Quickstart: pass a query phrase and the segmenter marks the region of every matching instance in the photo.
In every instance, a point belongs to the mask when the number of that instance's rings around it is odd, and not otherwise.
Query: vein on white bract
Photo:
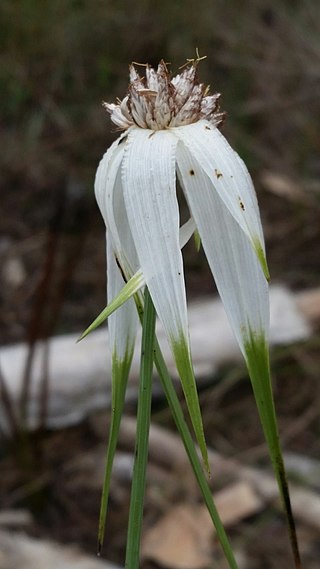
[[[114,256],[118,263],[108,263],[108,271],[119,271],[123,280],[128,281],[140,270],[143,276],[141,287],[147,285],[158,316],[162,323],[172,350],[197,438],[204,457],[206,451],[190,348],[183,263],[181,248],[185,241],[181,234],[179,209],[176,192],[176,179],[177,175],[188,204],[193,225],[189,237],[195,228],[198,232],[210,267],[235,336],[245,357],[248,344],[254,337],[268,339],[269,316],[268,293],[268,273],[262,229],[257,201],[252,181],[244,163],[233,150],[219,130],[224,118],[219,108],[219,94],[210,94],[208,87],[199,82],[196,62],[192,62],[173,78],[162,60],[156,70],[146,64],[143,77],[138,73],[134,64],[130,65],[130,81],[127,95],[117,103],[104,103],[112,121],[123,131],[103,157],[98,168],[95,185],[96,198],[107,227],[110,243],[107,254]],[[132,351],[134,312],[128,309],[125,314],[114,312],[111,339],[113,352],[127,360]],[[122,335],[120,355],[118,334]]]

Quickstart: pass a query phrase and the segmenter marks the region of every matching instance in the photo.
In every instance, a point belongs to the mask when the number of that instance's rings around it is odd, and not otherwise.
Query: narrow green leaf
[[[140,542],[142,525],[145,483],[146,485],[146,471],[148,452],[148,443],[151,414],[153,361],[154,355],[155,327],[156,313],[147,287],[145,290],[145,308],[143,317],[142,330],[139,394],[138,398],[137,421],[136,443],[130,506],[125,565],[125,569],[139,569]]]
[[[167,401],[183,443],[193,471],[209,513],[217,533],[217,535],[226,558],[229,564],[230,569],[239,569],[236,561],[227,535],[214,502],[210,488],[199,459],[196,448],[188,427],[185,421],[184,415],[171,378],[164,359],[157,339],[155,339],[154,350],[154,360]],[[144,310],[143,305],[139,298],[135,296],[136,305],[140,320],[142,321]]]
[[[216,507],[214,501],[208,482],[202,468],[193,440],[185,420],[182,409],[159,346],[156,340],[154,354],[154,359],[161,382],[164,391],[172,414],[183,443],[197,482],[210,516],[214,525],[219,540],[229,565],[230,569],[239,569],[236,561],[228,538]]]
[[[201,413],[196,385],[196,381],[194,376],[193,367],[187,341],[182,332],[179,341],[171,338],[171,343],[177,368],[180,378],[188,409],[191,420],[204,462],[205,468],[210,475],[210,469],[208,459],[208,453],[204,433]]]
[[[194,235],[194,241],[197,253],[198,252],[199,252],[201,245],[201,238],[198,230],[195,230]]]
[[[103,486],[100,509],[98,536],[98,555],[101,555],[105,532],[105,525],[109,494],[112,470],[115,452],[118,439],[120,424],[124,405],[127,383],[133,355],[133,348],[128,349],[125,359],[119,359],[116,353],[113,354],[112,361],[112,409],[105,465],[105,472]]]
[[[78,340],[78,342],[85,338],[86,336],[102,324],[113,312],[119,308],[137,292],[144,284],[144,278],[140,269],[125,285],[117,296],[112,300],[108,306],[103,309],[103,310],[86,330],[83,332]]]
[[[278,485],[281,498],[286,516],[290,540],[296,569],[301,569],[301,564],[294,519],[293,517],[288,486],[281,448],[279,438],[276,414],[275,410],[270,372],[268,346],[264,334],[256,335],[250,333],[249,338],[245,342],[245,348],[246,360],[258,410]]]
[[[265,253],[263,248],[259,239],[258,238],[253,240],[253,243],[255,251],[259,261],[264,274],[267,281],[269,282],[270,280],[270,275],[268,267]]]

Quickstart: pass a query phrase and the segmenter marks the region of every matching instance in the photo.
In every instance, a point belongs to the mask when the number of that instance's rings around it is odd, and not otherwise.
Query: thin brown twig
[[[18,425],[13,406],[12,400],[9,392],[7,388],[7,384],[4,377],[2,370],[0,365],[0,398],[3,410],[6,416],[9,429],[9,433],[10,433],[12,437],[16,436],[18,432]]]

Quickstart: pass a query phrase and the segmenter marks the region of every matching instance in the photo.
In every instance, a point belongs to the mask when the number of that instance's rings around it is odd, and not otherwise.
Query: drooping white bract
[[[189,207],[192,221],[199,234],[212,272],[239,346],[246,358],[249,344],[256,338],[267,338],[269,314],[267,280],[268,276],[263,235],[255,192],[250,176],[243,162],[230,146],[218,129],[224,117],[218,106],[219,94],[210,95],[208,89],[197,80],[197,64],[190,64],[178,75],[172,78],[162,60],[156,71],[147,64],[143,78],[138,74],[133,64],[130,68],[130,82],[127,96],[118,104],[105,104],[113,122],[124,131],[108,150],[101,161],[97,173],[95,187],[96,197],[110,236],[109,255],[114,255],[116,262],[109,263],[109,271],[118,269],[125,281],[135,280],[130,290],[134,292],[141,286],[147,285],[156,310],[165,330],[173,352],[196,435],[205,456],[205,445],[189,344],[186,297],[181,247],[184,243],[186,230],[180,228],[179,208],[176,193],[176,179],[177,175]],[[129,345],[132,340],[131,310],[125,322],[119,318],[118,332],[122,334],[124,345]],[[117,311],[113,319],[117,323]]]

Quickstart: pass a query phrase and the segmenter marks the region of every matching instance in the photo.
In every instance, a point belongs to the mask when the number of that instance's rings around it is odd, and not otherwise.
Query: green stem
[[[286,517],[288,527],[288,531],[296,569],[301,569],[301,562],[294,519],[291,504],[287,479],[280,442],[272,388],[269,360],[269,353],[266,341],[263,336],[259,337],[252,336],[245,346],[247,365],[260,418],[279,489],[280,494]]]
[[[106,453],[105,470],[99,517],[98,542],[97,555],[101,555],[105,532],[106,515],[107,511],[109,494],[113,464],[117,443],[119,431],[123,410],[125,399],[125,395],[132,357],[130,353],[124,359],[119,360],[114,353],[112,364],[112,406],[111,419],[107,449]]]
[[[231,569],[239,569],[236,561],[228,538],[218,512],[215,505],[209,485],[196,450],[195,445],[187,425],[185,421],[183,412],[160,348],[155,336],[154,347],[154,361],[158,371],[163,389],[178,430],[182,440],[188,457],[207,508],[216,530],[218,538],[220,542],[226,558]],[[137,295],[135,299],[139,316],[141,320],[145,321],[144,312],[149,306],[145,305],[144,309]],[[128,566],[128,569],[133,569],[134,566]],[[152,301],[148,297],[148,304]]]
[[[137,418],[137,424],[135,458],[131,494],[126,552],[125,569],[139,569],[140,538],[141,534],[143,513],[144,493],[146,477],[146,470],[148,451],[148,442],[151,412],[152,388],[152,380],[155,334],[155,325],[156,313],[147,288],[146,286],[145,293],[145,306],[142,325],[142,334],[141,357],[140,376]]]
[[[202,468],[201,463],[196,451],[194,443],[187,425],[185,421],[182,409],[174,388],[157,340],[156,340],[154,352],[154,359],[169,406],[185,448],[205,503],[216,530],[220,542],[227,560],[231,569],[239,569],[236,561],[229,541],[213,499],[209,485]]]

